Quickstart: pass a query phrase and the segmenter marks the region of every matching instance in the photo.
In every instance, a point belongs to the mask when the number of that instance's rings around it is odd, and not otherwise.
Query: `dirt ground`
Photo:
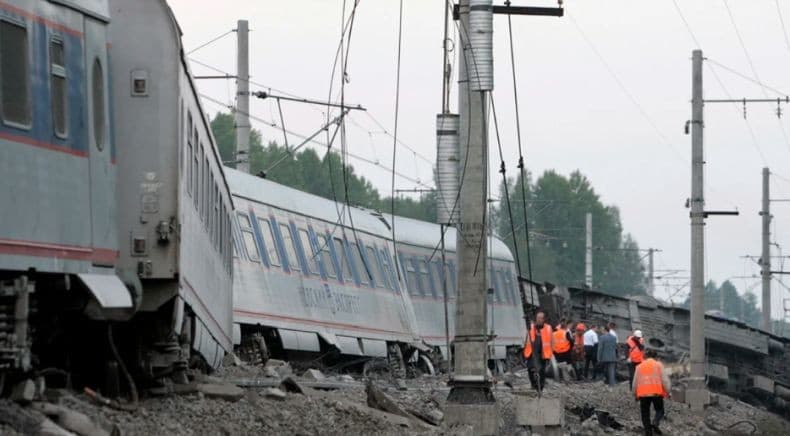
[[[446,376],[426,376],[398,381],[385,376],[372,379],[374,388],[393,401],[405,417],[368,406],[367,381],[359,376],[292,376],[297,385],[301,384],[305,393],[288,392],[267,387],[276,386],[283,375],[288,376],[288,367],[277,374],[271,369],[244,367],[231,367],[212,377],[194,380],[203,387],[182,393],[142,399],[135,411],[123,411],[98,403],[84,393],[50,389],[40,398],[30,403],[0,400],[0,435],[59,435],[82,434],[115,435],[258,435],[262,434],[305,435],[404,435],[411,434],[442,435],[463,433],[463,429],[449,429],[443,426],[442,412],[449,389]],[[562,398],[565,404],[565,433],[572,435],[642,435],[638,406],[629,393],[627,381],[609,389],[600,382],[575,382],[567,384],[550,382],[544,394],[549,398]],[[771,413],[725,396],[718,396],[718,403],[707,408],[703,416],[696,416],[683,404],[666,401],[667,416],[661,427],[664,435],[773,435],[790,434],[790,423]],[[504,376],[494,389],[500,413],[501,434],[530,434],[515,423],[515,403],[523,398],[535,397],[523,372]],[[598,410],[592,417],[582,421],[580,415],[585,407]],[[606,411],[612,419],[602,425],[597,416]],[[331,390],[309,389],[311,383],[336,388]],[[258,384],[264,386],[239,388],[233,384]]]

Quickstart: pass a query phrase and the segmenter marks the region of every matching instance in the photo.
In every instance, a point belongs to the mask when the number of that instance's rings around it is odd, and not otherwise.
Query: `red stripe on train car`
[[[0,254],[19,255],[35,257],[51,257],[70,260],[97,261],[107,263],[114,264],[118,256],[118,251],[110,249],[89,247],[73,245],[55,244],[30,241],[0,239]]]
[[[88,156],[88,152],[76,150],[70,148],[33,139],[25,136],[9,134],[0,132],[0,139],[3,139],[14,142],[21,143],[37,147],[60,152],[84,158]]]
[[[46,26],[59,31],[79,37],[83,36],[82,32],[78,30],[70,28],[62,24],[50,20],[44,17],[35,14],[31,12],[0,1],[0,8],[32,20],[38,21]]]

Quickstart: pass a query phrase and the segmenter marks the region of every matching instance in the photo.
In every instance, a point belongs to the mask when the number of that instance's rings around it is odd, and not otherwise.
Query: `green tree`
[[[532,277],[539,281],[546,281],[562,285],[581,286],[584,282],[584,273],[586,212],[593,213],[593,244],[595,248],[593,266],[593,287],[616,295],[645,294],[645,278],[638,245],[630,235],[623,235],[618,208],[604,205],[588,179],[577,170],[566,177],[550,170],[541,175],[534,183],[530,184],[528,174],[526,191],[522,197],[520,178],[507,182],[512,211],[513,226],[506,208],[504,182],[500,187],[500,202],[496,216],[498,233],[512,249],[517,248],[523,276],[528,275],[527,238],[524,222],[523,197],[527,200],[527,214],[529,221],[529,237],[532,265]],[[516,241],[513,240],[511,227],[516,228]]]

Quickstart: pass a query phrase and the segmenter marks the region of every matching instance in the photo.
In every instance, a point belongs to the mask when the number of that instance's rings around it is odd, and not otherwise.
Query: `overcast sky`
[[[577,169],[587,175],[605,203],[619,207],[625,230],[634,236],[642,248],[658,248],[657,268],[689,269],[689,219],[684,204],[690,193],[690,136],[684,135],[683,124],[690,118],[691,50],[697,47],[672,0],[658,2],[626,0],[586,1],[566,0],[566,17],[513,17],[523,140],[528,168],[537,175],[550,168],[565,174]],[[712,217],[706,224],[706,277],[717,281],[760,273],[755,263],[740,256],[760,253],[761,168],[770,166],[773,198],[790,198],[790,115],[777,120],[775,104],[750,105],[744,121],[742,105],[708,104],[705,111],[706,209],[741,211],[740,217]],[[236,27],[237,18],[250,21],[251,69],[253,89],[280,91],[326,101],[330,91],[330,76],[340,34],[342,0],[263,1],[255,0],[218,3],[201,0],[169,0],[182,28],[185,49],[192,49]],[[790,1],[684,0],[676,2],[708,58],[781,91],[790,90],[790,43],[784,33],[778,7],[790,27]],[[368,113],[354,112],[348,125],[350,152],[390,167],[393,141],[374,120],[392,133],[394,122],[398,5],[397,0],[362,0],[353,29],[345,101],[364,105]],[[407,177],[432,186],[431,163],[435,155],[435,114],[441,110],[441,52],[443,0],[404,0],[404,6],[399,139],[421,155],[399,146],[396,169]],[[506,18],[495,16],[495,100],[509,175],[516,175],[517,151]],[[707,61],[704,80],[706,98],[772,98],[778,95]],[[285,127],[304,136],[315,131],[325,118],[320,108],[283,102]],[[228,72],[235,73],[235,33],[191,54],[192,58]],[[773,240],[790,253],[790,203],[773,203]],[[351,163],[385,195],[390,191],[389,171],[352,158]],[[199,81],[201,93],[233,105],[233,81]],[[276,105],[269,101],[252,101],[251,111],[256,117],[280,124]],[[790,295],[778,282],[773,283],[773,317],[782,317],[782,300]],[[283,141],[281,131],[253,120],[267,140]],[[733,279],[741,292],[750,287],[760,297],[758,278]],[[401,177],[396,188],[415,188],[418,183]],[[543,0],[518,1],[517,5],[553,5]],[[222,107],[206,99],[205,107],[211,115]],[[211,74],[211,70],[192,63],[194,74]],[[498,166],[498,157],[492,147],[492,165]],[[289,144],[300,142],[298,137],[289,136]],[[658,296],[667,296],[661,285]]]

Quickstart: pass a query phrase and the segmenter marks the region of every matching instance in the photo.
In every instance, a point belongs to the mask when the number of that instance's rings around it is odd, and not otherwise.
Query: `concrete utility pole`
[[[247,20],[239,20],[237,26],[237,89],[235,118],[236,128],[236,153],[234,159],[237,163],[236,169],[244,172],[249,173],[250,169],[249,156],[249,146],[251,126],[249,119],[249,42],[248,37],[249,29]]]
[[[492,28],[491,0],[461,0],[459,6],[461,54],[459,65],[459,140],[461,161],[466,161],[463,182],[460,186],[460,211],[457,236],[458,269],[455,337],[454,342],[454,370],[451,380],[452,388],[448,396],[446,409],[448,425],[473,425],[475,434],[497,434],[498,414],[487,370],[488,353],[487,316],[487,265],[488,246],[486,242],[488,147],[487,110],[488,93],[493,87],[491,72],[493,67],[491,58]]]
[[[647,291],[649,296],[653,297],[655,293],[654,272],[654,253],[656,250],[651,247],[648,251],[648,287]]]
[[[702,65],[703,59],[701,50],[694,50],[692,54],[692,114],[691,125],[692,147],[692,176],[690,206],[691,236],[691,303],[690,342],[691,374],[685,400],[693,411],[701,412],[709,402],[709,394],[705,385],[705,373],[704,300],[704,228],[705,222],[703,178],[704,157],[703,152],[703,86]]]
[[[586,241],[585,264],[585,284],[588,288],[592,289],[593,283],[593,274],[592,263],[593,259],[592,232],[592,214],[588,212],[586,215]]]
[[[771,220],[770,207],[770,172],[768,167],[762,169],[762,209],[760,213],[762,220],[762,251],[760,260],[762,284],[762,326],[763,330],[772,332],[771,313],[771,281],[772,277],[771,268],[770,239],[770,224]]]

